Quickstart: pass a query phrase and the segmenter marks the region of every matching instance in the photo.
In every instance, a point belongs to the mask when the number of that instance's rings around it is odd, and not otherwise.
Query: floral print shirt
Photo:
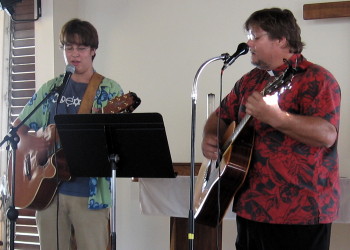
[[[110,184],[110,178],[100,177],[91,177],[89,183],[90,195],[88,205],[87,203],[89,209],[97,209],[106,208],[111,205]],[[112,80],[105,77],[97,89],[92,108],[92,113],[96,113],[101,110],[102,107],[106,106],[108,101],[114,97],[123,95],[123,91],[119,84]],[[51,91],[54,87],[62,84],[64,76],[63,74],[45,83],[33,96],[24,108],[19,117],[20,120],[24,120],[28,115]],[[53,105],[53,97],[47,99],[24,124],[35,131],[47,127],[50,115],[50,106]]]
[[[255,221],[277,224],[309,224],[330,223],[336,219],[338,213],[340,192],[337,147],[337,140],[331,148],[309,146],[295,140],[269,126],[253,118],[247,126],[252,127],[255,135],[253,150],[250,164],[246,179],[234,199],[233,211],[241,217]],[[341,92],[338,84],[332,74],[322,67],[308,61],[300,54],[295,54],[288,61],[291,66],[301,68],[303,72],[295,74],[290,84],[278,92],[278,103],[281,109],[292,114],[319,117],[328,121],[339,131],[340,105]],[[254,91],[261,91],[271,79],[270,74],[264,70],[255,68],[240,79],[228,95],[223,99],[221,107],[217,111],[228,125],[233,121],[239,122],[245,115],[245,104],[248,97]],[[287,63],[272,72],[278,77],[287,67]]]

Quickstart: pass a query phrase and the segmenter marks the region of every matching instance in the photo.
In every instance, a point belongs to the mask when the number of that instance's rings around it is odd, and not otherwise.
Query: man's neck
[[[274,64],[271,64],[269,69],[267,70],[274,70],[278,68],[282,65],[284,64],[284,59],[288,60],[290,58],[293,56],[293,53],[285,53],[278,56],[278,60],[275,60]]]
[[[80,83],[89,83],[90,80],[94,72],[92,68],[91,70],[88,71],[80,74],[81,73],[74,73],[72,76],[72,80],[73,80]]]

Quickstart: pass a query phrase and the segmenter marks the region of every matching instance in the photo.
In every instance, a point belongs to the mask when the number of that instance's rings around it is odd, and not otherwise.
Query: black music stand
[[[116,238],[115,215],[116,205],[115,196],[116,178],[122,177],[149,178],[176,178],[174,171],[162,116],[157,113],[124,113],[122,114],[100,114],[56,115],[54,119],[57,127],[66,160],[67,160],[70,170],[72,176],[81,177],[112,177],[111,182],[112,189],[111,236],[112,250],[116,250]]]

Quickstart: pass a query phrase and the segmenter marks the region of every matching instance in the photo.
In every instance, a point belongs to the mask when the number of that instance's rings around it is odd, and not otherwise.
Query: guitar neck
[[[222,152],[225,152],[229,146],[233,143],[241,132],[248,122],[252,117],[251,115],[247,114],[246,114],[241,121],[237,126],[234,131],[231,135],[225,142],[222,148]]]
[[[299,70],[299,71],[295,69],[290,65],[289,66],[279,77],[276,77],[274,81],[267,84],[266,86],[261,92],[262,95],[265,96],[268,94],[271,94],[275,92],[281,88],[281,87],[291,83],[294,74],[299,73],[305,71],[300,69]],[[237,126],[234,131],[231,135],[225,142],[225,143],[222,148],[222,152],[225,152],[236,139],[250,119],[252,118],[251,115],[246,114],[243,118],[242,120]]]

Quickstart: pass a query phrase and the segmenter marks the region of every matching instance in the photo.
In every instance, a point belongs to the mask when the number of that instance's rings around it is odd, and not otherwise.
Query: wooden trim
[[[329,18],[350,17],[350,1],[343,1],[341,2],[331,2],[323,3],[307,4],[303,5],[303,14],[304,20],[321,19]]]
[[[173,163],[173,167],[174,171],[175,172],[177,176],[190,176],[191,170],[191,163],[181,162],[176,162],[178,163]],[[201,163],[195,163],[195,176],[197,176],[201,166]],[[134,182],[138,182],[138,178],[132,178],[133,183]]]
[[[173,163],[174,172],[177,173],[178,176],[190,176],[191,170],[191,163],[187,163],[181,162],[179,163]],[[199,170],[201,165],[201,163],[195,163],[195,175],[198,175]]]
[[[174,171],[175,172],[177,176],[190,176],[191,170],[191,163],[179,162],[177,163],[173,163],[173,167]],[[197,176],[200,168],[201,167],[201,163],[195,163],[195,176]],[[138,182],[139,180],[139,178],[136,178],[132,177],[131,180],[133,182]]]

